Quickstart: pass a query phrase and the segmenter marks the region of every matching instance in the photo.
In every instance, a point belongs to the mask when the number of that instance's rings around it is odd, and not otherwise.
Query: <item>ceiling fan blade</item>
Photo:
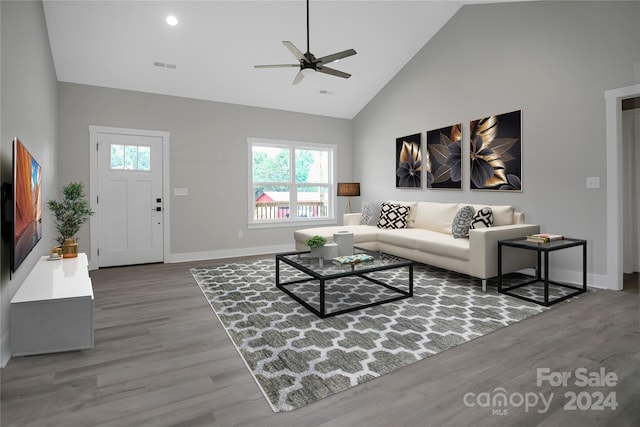
[[[283,43],[299,61],[305,61],[306,59],[303,53],[295,47],[292,42],[288,41],[283,41]]]
[[[299,71],[294,79],[292,83],[292,85],[296,85],[300,83],[304,78],[305,77],[303,73],[300,71]]]
[[[347,79],[347,78],[351,77],[351,74],[346,73],[332,68],[322,66],[318,66],[316,70],[318,72],[319,72],[335,76],[340,77]]]
[[[357,53],[354,49],[349,49],[344,51],[325,56],[317,59],[319,61],[323,64],[328,64],[335,61],[354,55]]]
[[[296,67],[300,67],[300,64],[273,64],[271,65],[254,65],[254,68],[283,68]]]

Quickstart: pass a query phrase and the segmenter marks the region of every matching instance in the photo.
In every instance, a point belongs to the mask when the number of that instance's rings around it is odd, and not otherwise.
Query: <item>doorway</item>
[[[607,170],[607,276],[607,289],[622,290],[623,285],[623,166],[622,119],[622,100],[640,96],[640,84],[617,89],[607,90],[604,94],[605,99]]]
[[[169,223],[168,158],[169,132],[90,126],[90,184],[91,206],[96,214],[91,219],[91,251],[90,268],[161,262],[167,260],[169,248]]]
[[[640,162],[640,97],[622,99],[622,144],[623,166],[623,227],[626,231],[623,235],[623,274],[629,274],[640,271],[640,200],[638,193],[640,186],[640,171],[636,170]]]

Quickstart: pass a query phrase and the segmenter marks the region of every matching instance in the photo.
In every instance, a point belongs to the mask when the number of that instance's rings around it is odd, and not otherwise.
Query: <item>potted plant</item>
[[[305,244],[311,248],[310,253],[311,257],[323,258],[323,246],[328,242],[325,238],[319,235],[315,235],[307,240],[306,239]]]
[[[63,257],[76,257],[78,252],[76,235],[82,226],[94,213],[85,197],[84,186],[82,183],[74,183],[72,182],[64,187],[62,192],[64,197],[61,201],[53,200],[48,200],[47,205],[52,212],[55,218],[54,222],[60,235],[55,239],[62,247],[62,251]]]

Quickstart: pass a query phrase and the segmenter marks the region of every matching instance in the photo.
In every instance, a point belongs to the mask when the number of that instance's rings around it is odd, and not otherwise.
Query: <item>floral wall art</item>
[[[508,113],[491,116],[470,122],[470,189],[505,191],[522,191],[521,174],[521,157],[522,153],[521,138],[521,110]]]
[[[462,123],[453,125],[430,131],[427,131],[427,150],[426,155],[427,179],[426,188],[441,189],[462,189],[462,183],[461,144],[462,142]]]
[[[421,133],[403,137],[396,139],[396,188],[421,188],[422,184],[421,178],[422,166]]]

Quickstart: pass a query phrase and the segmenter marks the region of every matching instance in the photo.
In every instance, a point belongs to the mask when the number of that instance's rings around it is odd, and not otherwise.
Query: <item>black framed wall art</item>
[[[502,114],[489,116],[470,122],[470,190],[509,191],[522,191],[522,152],[521,129],[521,110]]]
[[[422,188],[422,161],[421,138],[421,134],[419,133],[399,138],[396,138],[396,172],[395,176],[396,184],[396,188]]]
[[[428,158],[427,167],[428,169],[426,183],[427,188],[438,189],[445,189],[462,190],[462,123],[452,125],[429,131],[427,131],[427,154]]]

